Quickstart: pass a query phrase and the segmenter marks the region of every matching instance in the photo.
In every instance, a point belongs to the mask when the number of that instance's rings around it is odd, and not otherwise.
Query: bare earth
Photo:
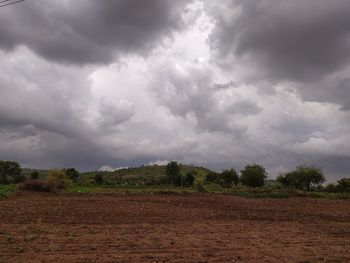
[[[326,200],[302,198],[294,198],[285,200],[255,199],[246,199],[232,196],[212,195],[63,195],[23,193],[0,202],[0,262],[164,262],[321,262],[350,262],[350,200]]]

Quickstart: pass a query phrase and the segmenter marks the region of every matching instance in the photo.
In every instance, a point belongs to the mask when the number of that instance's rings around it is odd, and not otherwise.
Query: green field
[[[6,198],[7,197],[13,192],[16,190],[16,185],[12,184],[10,185],[0,185],[0,199]]]

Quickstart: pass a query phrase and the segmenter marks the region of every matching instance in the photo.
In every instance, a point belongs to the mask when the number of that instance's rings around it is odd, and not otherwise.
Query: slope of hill
[[[131,185],[135,184],[150,185],[155,185],[159,184],[164,180],[166,180],[166,166],[152,165],[154,166],[144,166],[138,167],[124,168],[119,170],[111,171],[97,171],[82,173],[80,177],[81,181],[87,184],[91,183],[96,174],[102,175],[105,183],[110,184],[126,184]],[[180,173],[184,175],[190,171],[196,171],[196,178],[203,178],[210,170],[203,167],[199,167],[188,165],[180,165]]]

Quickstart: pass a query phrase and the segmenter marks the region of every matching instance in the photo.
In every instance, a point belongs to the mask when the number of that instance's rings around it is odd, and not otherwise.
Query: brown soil
[[[285,200],[247,199],[231,196],[209,195],[64,195],[24,193],[0,202],[0,262],[173,262],[350,262],[350,201],[340,200],[335,201],[303,198],[294,198]]]

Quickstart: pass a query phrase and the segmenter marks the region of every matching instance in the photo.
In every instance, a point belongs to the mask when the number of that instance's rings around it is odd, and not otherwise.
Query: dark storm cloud
[[[225,2],[230,6],[226,9],[228,13],[236,10],[233,15],[219,13],[216,17],[217,23],[211,38],[212,47],[217,50],[221,57],[225,57],[231,54],[239,58],[247,56],[265,73],[265,77],[275,80],[282,80],[310,81],[320,78],[341,68],[349,63],[350,55],[350,2],[346,0],[327,1],[327,0],[310,1],[296,0],[292,1],[288,0],[279,1],[273,0],[262,1],[244,0],[234,0]]]
[[[181,29],[184,25],[182,14],[185,10],[185,6],[192,1],[180,0],[176,1],[166,0],[106,0],[86,1],[82,0],[66,1],[35,0],[9,7],[5,10],[1,10],[0,21],[0,47],[8,50],[20,45],[27,46],[45,58],[52,60],[79,64],[90,63],[105,63],[110,62],[117,58],[120,53],[127,53],[146,54],[153,48],[158,45],[164,36],[172,36],[173,31]]]

